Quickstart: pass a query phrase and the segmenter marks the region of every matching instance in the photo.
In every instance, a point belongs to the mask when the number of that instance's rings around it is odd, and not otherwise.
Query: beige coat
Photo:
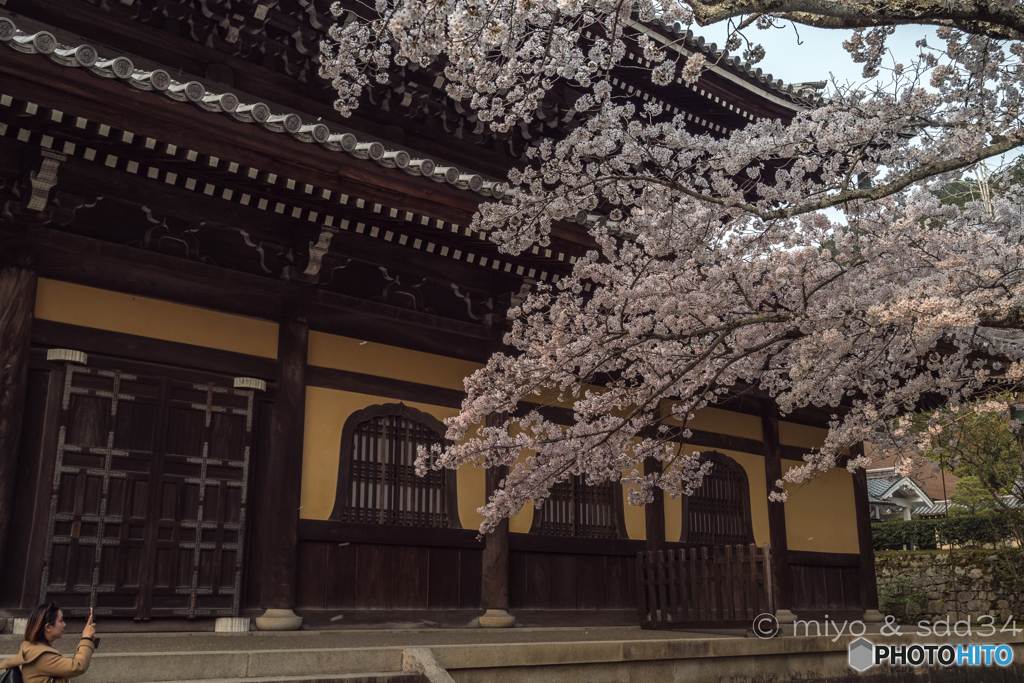
[[[53,683],[68,683],[68,679],[84,674],[88,669],[95,646],[91,640],[81,640],[73,657],[64,657],[53,647],[36,643],[22,642],[20,652],[17,656],[0,663],[0,669],[6,669],[21,665],[24,683],[49,683],[50,679],[55,679]]]

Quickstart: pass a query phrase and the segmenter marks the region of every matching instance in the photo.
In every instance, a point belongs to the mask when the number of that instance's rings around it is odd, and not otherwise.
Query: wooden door
[[[244,529],[253,418],[253,392],[210,384],[194,384],[174,379],[67,365],[65,377],[41,594],[42,601],[55,598],[70,615],[84,615],[93,607],[97,615],[140,618],[155,616],[234,616],[238,611],[241,588]]]

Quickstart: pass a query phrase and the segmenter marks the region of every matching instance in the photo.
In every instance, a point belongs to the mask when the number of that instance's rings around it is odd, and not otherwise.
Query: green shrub
[[[872,524],[872,536],[875,550],[897,550],[912,546],[916,549],[923,550],[935,549],[941,544],[956,547],[996,545],[1004,542],[1012,538],[1012,528],[1005,515],[987,514],[972,515],[951,517],[946,519],[905,521],[899,520]]]

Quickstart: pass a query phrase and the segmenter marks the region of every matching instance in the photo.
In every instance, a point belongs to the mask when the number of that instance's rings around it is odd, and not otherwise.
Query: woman
[[[52,646],[53,642],[62,636],[66,625],[61,611],[54,603],[34,608],[29,618],[19,655],[0,663],[0,670],[20,666],[24,683],[48,683],[52,678],[54,683],[68,683],[68,679],[84,674],[88,669],[95,646],[95,629],[91,608],[89,618],[74,656],[69,658],[64,657]]]

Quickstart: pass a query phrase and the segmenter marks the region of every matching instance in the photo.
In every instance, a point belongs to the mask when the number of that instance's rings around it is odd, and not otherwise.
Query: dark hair
[[[33,610],[28,618],[24,638],[26,642],[49,645],[49,641],[45,638],[45,625],[54,626],[58,618],[61,609],[54,603],[40,605]]]

